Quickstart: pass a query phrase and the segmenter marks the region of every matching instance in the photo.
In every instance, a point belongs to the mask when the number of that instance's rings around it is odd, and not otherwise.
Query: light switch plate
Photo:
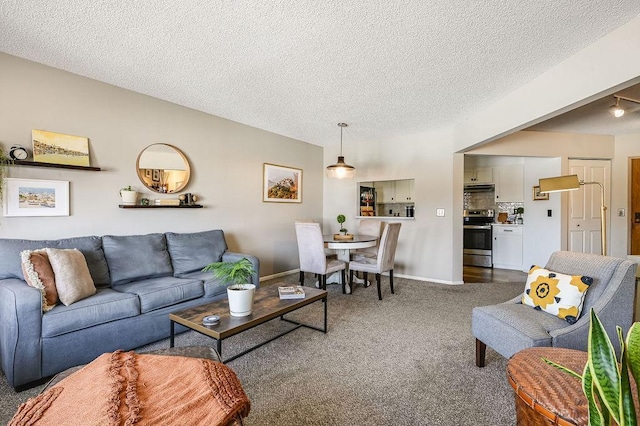
[[[623,208],[619,208],[618,207],[617,212],[618,217],[624,217],[625,215],[625,209]]]
[[[445,215],[445,209],[443,208],[437,208],[436,211],[436,216],[439,217],[444,217]]]

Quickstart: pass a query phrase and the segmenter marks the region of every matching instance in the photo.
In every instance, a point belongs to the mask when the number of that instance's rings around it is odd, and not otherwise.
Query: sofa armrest
[[[251,284],[255,284],[257,289],[259,286],[259,279],[260,275],[259,266],[260,268],[259,260],[256,256],[245,254],[227,251],[225,251],[222,257],[222,262],[235,262],[240,260],[243,258],[247,258],[253,265],[255,272],[252,276],[251,280]]]
[[[37,380],[41,378],[41,336],[42,314],[42,296],[39,290],[29,286],[24,281],[17,279],[0,280],[0,357],[2,368],[10,385],[16,387]]]

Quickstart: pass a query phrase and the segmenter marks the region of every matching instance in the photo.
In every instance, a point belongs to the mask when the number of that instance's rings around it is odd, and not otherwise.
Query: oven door
[[[463,264],[474,266],[492,267],[492,230],[491,225],[463,225]]]

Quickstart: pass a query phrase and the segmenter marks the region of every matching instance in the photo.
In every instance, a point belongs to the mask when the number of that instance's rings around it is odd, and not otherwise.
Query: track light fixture
[[[614,95],[615,100],[616,98],[616,103],[609,108],[610,113],[616,117],[617,118],[621,117],[625,114],[625,110],[620,104],[620,100],[631,102],[638,104],[640,104],[640,100],[638,100],[618,95]]]
[[[338,156],[338,160],[336,164],[331,165],[326,168],[326,173],[327,177],[332,178],[336,178],[340,179],[347,178],[354,178],[356,170],[354,166],[349,165],[344,162],[344,158],[342,154],[342,140],[343,128],[349,126],[345,123],[337,123],[340,128],[340,155]]]

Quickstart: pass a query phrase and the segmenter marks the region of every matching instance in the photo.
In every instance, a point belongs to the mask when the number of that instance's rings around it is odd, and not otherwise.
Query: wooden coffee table
[[[222,359],[222,340],[262,324],[278,317],[282,320],[296,325],[296,326],[240,353],[222,361],[226,363],[233,360],[245,354],[301,327],[327,332],[327,291],[310,287],[304,287],[305,299],[289,299],[281,300],[278,295],[278,285],[273,285],[265,288],[259,288],[255,291],[253,311],[251,315],[244,317],[232,317],[229,312],[228,300],[226,299],[170,313],[170,347],[174,347],[175,322],[212,338],[216,341],[216,348]],[[323,300],[324,316],[324,323],[322,328],[297,322],[284,317],[284,315],[320,300]],[[210,315],[217,315],[221,318],[219,324],[211,326],[202,325],[202,319]]]

